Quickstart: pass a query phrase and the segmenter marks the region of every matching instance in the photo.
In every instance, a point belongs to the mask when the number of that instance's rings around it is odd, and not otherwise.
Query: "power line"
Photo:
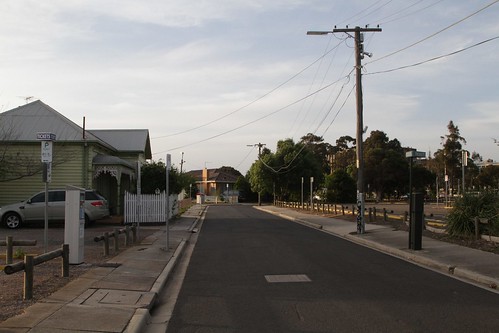
[[[372,75],[392,72],[400,70],[418,66],[421,65],[437,60],[457,54],[473,48],[492,41],[498,39],[499,39],[499,35],[480,42],[476,43],[472,45],[447,54],[435,57],[419,62],[412,64],[386,70],[369,73],[363,74],[366,75]]]
[[[425,10],[438,4],[445,0],[440,0],[436,2],[428,5],[417,10],[411,12],[399,17],[388,21],[383,22],[381,21],[389,18],[390,17],[395,15],[390,15],[386,17],[382,18],[378,20],[380,25],[382,25],[394,22],[402,19],[420,12]],[[406,10],[413,6],[412,5],[406,8],[404,9]]]
[[[181,149],[187,147],[204,142],[217,138],[240,129],[257,122],[261,120],[265,119],[290,107],[301,102],[302,101],[315,95],[336,84],[341,80],[346,77],[343,77],[311,93],[295,101],[290,103],[285,106],[256,119],[250,121],[226,131],[191,143],[176,147],[166,150],[155,153],[153,155],[164,153],[169,151]]]
[[[282,87],[300,75],[321,60],[327,55],[341,45],[341,42],[326,52],[321,56],[315,60],[310,64],[295,74],[266,93],[257,98],[243,106],[235,110],[213,120],[198,126],[182,131],[175,133],[162,136],[155,137],[150,139],[157,139],[170,137],[179,135],[191,132],[198,129],[205,127],[228,117],[252,105],[268,96]]]
[[[406,50],[427,40],[457,25],[490,7],[498,2],[499,2],[499,0],[494,0],[494,1],[474,12],[444,28],[424,38],[405,47],[381,57],[366,63],[366,65],[369,64],[376,62],[389,57]]]

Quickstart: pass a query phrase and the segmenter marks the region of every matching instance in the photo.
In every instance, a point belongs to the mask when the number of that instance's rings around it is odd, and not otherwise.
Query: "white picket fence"
[[[157,194],[142,194],[139,196],[133,193],[125,192],[124,201],[124,224],[137,223],[151,223],[166,222],[166,193],[164,192]],[[169,206],[170,210],[168,215],[169,219],[178,213],[177,195],[171,195],[169,198]]]

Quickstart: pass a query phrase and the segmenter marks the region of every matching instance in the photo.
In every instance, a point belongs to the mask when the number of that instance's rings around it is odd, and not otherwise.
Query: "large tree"
[[[331,174],[326,176],[325,180],[325,184],[327,191],[326,198],[328,202],[333,203],[352,203],[356,201],[356,180],[352,178],[350,174],[348,174],[346,170],[338,169]]]
[[[466,144],[465,138],[461,136],[458,126],[454,124],[452,119],[447,126],[448,132],[445,136],[441,136],[442,144],[442,148],[435,152],[434,157],[440,169],[438,173],[442,177],[438,177],[443,181],[447,175],[450,190],[457,188],[457,179],[461,179],[462,157],[462,144]]]
[[[153,161],[144,164],[141,168],[141,192],[145,194],[151,194],[155,193],[156,189],[163,191],[166,189],[166,166],[164,162],[160,161]],[[184,189],[188,189],[190,184],[195,184],[194,178],[185,173],[179,173],[178,169],[173,166],[169,172],[169,194],[178,194]]]
[[[263,193],[273,193],[274,189],[280,198],[286,200],[300,200],[301,192],[301,177],[309,183],[310,177],[314,177],[314,189],[323,182],[323,175],[321,165],[321,158],[315,154],[308,146],[303,143],[296,143],[291,139],[287,139],[278,141],[275,154],[266,148],[258,160],[253,164],[249,171],[249,181],[253,191]],[[309,187],[305,187],[305,192],[308,192]]]
[[[397,139],[390,140],[388,136],[382,131],[377,130],[372,132],[366,140],[364,144],[364,180],[366,188],[375,193],[378,200],[382,200],[386,194],[393,194],[396,192],[399,194],[406,192],[409,180],[408,173],[408,162],[405,156],[405,152]]]

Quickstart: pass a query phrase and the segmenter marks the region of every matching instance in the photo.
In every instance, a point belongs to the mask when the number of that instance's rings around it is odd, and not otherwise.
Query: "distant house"
[[[41,144],[37,137],[38,132],[49,132],[57,135],[53,145],[52,179],[48,188],[62,188],[68,185],[96,189],[108,199],[112,214],[121,214],[123,210],[122,204],[125,190],[135,190],[137,162],[143,162],[152,157],[149,134],[148,129],[106,130],[86,130],[39,100],[0,114],[0,206],[25,199],[30,195],[44,189],[45,184],[42,180]]]
[[[234,186],[240,176],[243,176],[236,170],[229,167],[223,167],[216,169],[211,169],[193,170],[186,173],[190,175],[194,178],[200,193],[210,196],[219,196],[225,193],[227,195],[237,195]]]

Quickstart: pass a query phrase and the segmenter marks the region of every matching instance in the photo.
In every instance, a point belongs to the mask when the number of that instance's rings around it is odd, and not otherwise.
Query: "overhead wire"
[[[215,135],[199,140],[183,145],[171,148],[167,150],[155,153],[156,154],[164,153],[168,151],[177,150],[214,139],[230,133],[245,127],[262,120],[267,118],[301,102],[302,101],[315,95],[327,89],[336,84],[341,80],[345,78],[343,77],[322,87],[309,94],[282,107],[258,118],[250,121],[238,126]]]
[[[327,49],[328,51],[331,40],[330,38],[325,49],[324,56],[325,57],[322,57],[320,62],[317,68],[307,93],[311,91],[317,77],[323,61],[324,60],[326,55],[331,52],[327,52]],[[301,106],[299,112],[298,112],[292,125],[290,131],[291,132],[297,122],[299,117],[303,110],[305,104],[305,100]],[[335,52],[330,62],[328,69],[324,75],[322,80],[321,85],[323,84],[328,71],[335,57],[336,53],[337,52]],[[313,100],[303,118],[302,116],[302,121],[299,123],[303,123],[303,120],[307,118],[308,115],[313,104]],[[344,41],[344,39],[340,39],[340,41],[333,49],[337,50],[339,47]],[[297,130],[295,131],[298,131],[298,127]]]
[[[402,19],[420,12],[432,7],[436,5],[445,0],[440,0],[433,3],[419,9],[393,19],[386,21],[383,22],[382,20],[388,19],[390,17],[394,15],[390,15],[386,17],[382,18],[377,21],[381,25],[383,25],[391,23]],[[410,7],[406,8],[407,9]]]
[[[379,71],[363,74],[366,75],[372,75],[392,72],[413,67],[414,67],[428,63],[437,60],[457,54],[468,50],[486,43],[499,39],[499,36],[496,36],[469,46],[449,53],[422,61],[409,65],[402,66],[386,70]]]
[[[474,16],[495,4],[499,1],[499,0],[494,0],[494,1],[483,7],[470,14],[459,20],[449,25],[444,28],[439,30],[434,33],[407,46],[378,58],[366,63],[365,65],[371,64],[387,58],[404,51],[421,43],[432,38],[441,33],[457,25]]]
[[[303,151],[306,147],[305,143],[291,160],[285,164],[279,167],[273,167],[269,165],[263,160],[259,156],[259,160],[263,163],[262,164],[273,172],[278,174],[283,173],[289,172],[291,169],[290,168],[294,162]],[[336,104],[343,90],[344,86],[350,82],[350,76],[354,70],[353,68],[347,77],[348,81],[343,84],[333,104],[329,109],[326,115],[313,133],[315,136],[319,129],[322,124],[325,120]],[[327,128],[323,133],[321,137],[325,134],[337,117],[343,108],[350,96],[352,92],[356,85],[354,85],[340,107],[335,116]],[[298,144],[303,143],[302,139]]]
[[[430,35],[423,39],[404,48],[367,63],[367,64],[375,62],[403,51],[427,40],[437,35],[470,18],[488,8],[498,2],[499,0],[496,0],[489,4],[470,14],[458,21]],[[433,61],[462,52],[499,38],[499,36],[497,36],[456,51],[450,53],[442,56],[432,58],[418,63],[389,70],[363,74],[366,75],[370,75],[384,73],[421,65],[428,62]],[[270,166],[262,160],[259,155],[259,160],[268,168],[274,172],[279,173],[289,168],[304,149],[306,145],[304,145],[296,154],[290,162],[276,170],[275,168]],[[321,137],[323,137],[329,129],[348,100],[356,85],[354,85],[335,115],[331,122],[324,131]],[[313,133],[315,134],[330,113],[337,101],[344,87],[344,85],[340,88],[340,92],[334,102]],[[412,4],[385,18],[392,17],[422,2],[422,0],[415,2]],[[433,6],[444,0],[441,0],[434,3],[409,14],[404,16],[405,17]],[[380,9],[390,3],[392,1],[389,1],[366,15],[367,16]]]
[[[166,135],[160,136],[155,137],[150,139],[157,139],[170,137],[188,133],[193,131],[210,125],[228,117],[242,110],[247,108],[252,105],[268,96],[282,87],[293,80],[307,70],[320,61],[326,56],[342,44],[338,43],[336,46],[327,51],[321,56],[315,60],[310,64],[286,80],[264,94],[255,99],[248,103],[224,115],[205,123],[186,130]]]

